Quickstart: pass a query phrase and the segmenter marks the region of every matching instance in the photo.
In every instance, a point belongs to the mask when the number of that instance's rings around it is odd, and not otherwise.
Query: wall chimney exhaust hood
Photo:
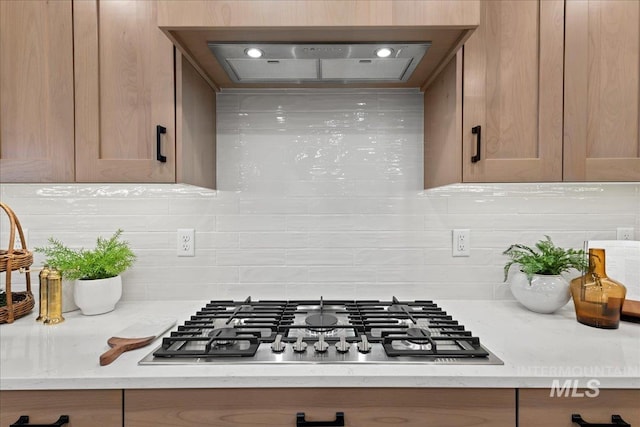
[[[292,83],[296,84],[311,83],[365,83],[406,82],[416,68],[431,45],[431,42],[389,43],[335,43],[327,44],[305,43],[219,43],[209,42],[208,46],[230,79],[236,83]]]

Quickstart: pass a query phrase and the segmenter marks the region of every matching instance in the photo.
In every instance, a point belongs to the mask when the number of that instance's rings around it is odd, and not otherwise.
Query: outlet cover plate
[[[182,257],[191,257],[195,256],[195,229],[177,229],[177,256]]]
[[[616,231],[617,239],[618,240],[634,240],[634,228],[632,227],[618,227]]]
[[[470,257],[470,229],[454,229],[452,233],[452,257]]]

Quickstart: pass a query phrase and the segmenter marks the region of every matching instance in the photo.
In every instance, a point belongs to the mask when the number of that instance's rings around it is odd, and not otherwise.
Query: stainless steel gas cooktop
[[[296,300],[282,301],[274,300],[252,301],[250,297],[243,301],[211,301],[162,340],[162,344],[142,360],[140,364],[160,364],[325,363],[405,363],[428,364],[480,364],[499,365],[504,363],[481,344],[480,340],[434,303],[426,300],[400,301],[394,297],[391,301],[355,300]]]

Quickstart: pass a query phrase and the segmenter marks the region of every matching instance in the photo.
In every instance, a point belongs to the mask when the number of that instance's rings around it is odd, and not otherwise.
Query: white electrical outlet
[[[634,240],[634,228],[632,227],[620,227],[616,229],[617,233],[617,240]]]
[[[195,229],[177,229],[177,256],[182,257],[191,257],[195,256]]]
[[[22,245],[22,244],[19,233],[16,231],[14,239],[14,249],[24,249]],[[29,241],[28,233],[28,229],[24,228],[22,228],[26,246],[28,247],[29,245],[28,241]]]
[[[452,242],[452,257],[470,257],[470,229],[454,229],[452,235],[453,235]]]

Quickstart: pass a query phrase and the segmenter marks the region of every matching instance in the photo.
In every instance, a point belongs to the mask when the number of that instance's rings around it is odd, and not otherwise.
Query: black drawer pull
[[[631,425],[627,423],[622,419],[620,415],[612,415],[611,418],[612,423],[605,423],[607,424],[599,423],[589,423],[583,420],[580,414],[572,414],[571,421],[581,426],[588,427],[617,427],[615,426],[631,427]]]
[[[305,421],[305,413],[297,413],[296,417],[297,419],[296,427],[344,427],[344,412],[336,412],[336,420],[332,421]]]
[[[471,159],[471,163],[475,163],[481,160],[481,126],[479,125],[477,126],[476,126],[471,129],[472,133],[477,135],[476,148],[476,153]]]
[[[162,126],[158,125],[157,125],[156,129],[157,139],[157,160],[163,163],[167,161],[167,158],[161,154],[161,136],[162,134],[166,134],[166,128]]]
[[[10,427],[18,427],[22,426],[31,427],[59,427],[69,423],[69,416],[65,415],[61,415],[58,420],[51,424],[29,424],[29,416],[25,415],[21,415],[15,423],[10,425]]]

